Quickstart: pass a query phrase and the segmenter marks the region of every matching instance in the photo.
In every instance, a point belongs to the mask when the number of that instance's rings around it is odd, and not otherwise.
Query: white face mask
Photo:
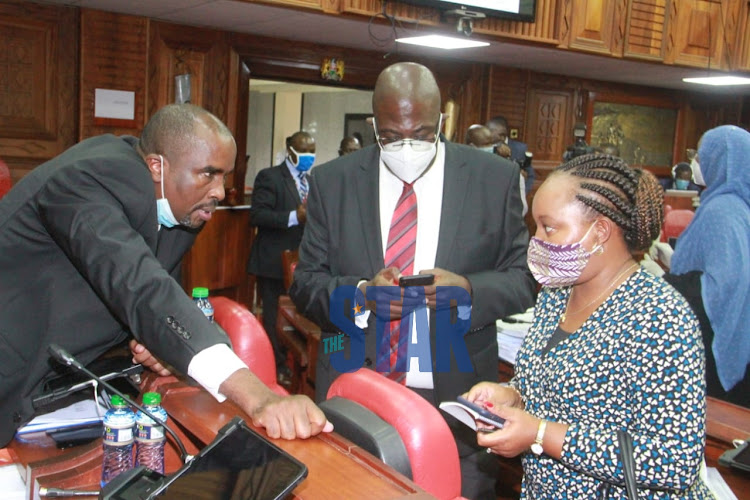
[[[695,183],[701,186],[706,186],[702,173],[699,162],[694,157],[691,162],[691,167],[693,174],[693,179]]]
[[[421,176],[430,165],[436,156],[437,150],[437,145],[433,143],[428,151],[414,151],[411,144],[405,144],[399,151],[393,152],[389,152],[381,150],[381,158],[390,171],[400,179],[406,183],[411,184]]]
[[[179,224],[172,211],[169,202],[164,193],[164,167],[162,155],[159,155],[161,164],[161,177],[160,181],[161,187],[161,198],[156,201],[157,205],[157,214],[159,225],[169,228],[173,227]]]

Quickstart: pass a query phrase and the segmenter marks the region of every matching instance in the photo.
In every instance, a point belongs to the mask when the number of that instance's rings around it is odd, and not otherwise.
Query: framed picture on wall
[[[681,141],[680,110],[678,105],[659,99],[590,93],[589,98],[588,121],[589,145],[598,148],[605,144],[614,144],[620,150],[620,155],[629,165],[646,167],[658,174],[667,173],[673,164],[683,160],[679,154]]]
[[[376,143],[373,126],[366,120],[372,117],[371,113],[367,114],[357,113],[345,113],[344,136],[354,136],[359,140],[362,147],[365,147]]]

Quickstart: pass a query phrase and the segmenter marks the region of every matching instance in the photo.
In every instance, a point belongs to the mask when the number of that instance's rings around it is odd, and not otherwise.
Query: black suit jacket
[[[282,164],[261,170],[256,177],[252,198],[252,205],[250,210],[251,224],[258,227],[258,232],[253,244],[247,267],[247,273],[270,278],[283,279],[283,269],[281,259],[282,252],[287,249],[292,250],[299,248],[304,228],[303,223],[288,228],[289,213],[296,209],[301,202],[295,182],[286,164]]]
[[[56,369],[46,350],[50,342],[59,344],[86,363],[132,335],[184,374],[192,357],[202,349],[228,340],[207,320],[170,273],[176,273],[182,257],[194,242],[195,232],[179,228],[158,230],[154,184],[143,160],[134,148],[136,138],[107,135],[87,139],[29,173],[0,201],[0,391],[0,448],[12,438],[15,429],[33,416],[31,400]]]
[[[435,316],[431,317],[431,343],[434,384],[438,401],[454,398],[480,380],[497,380],[497,362],[496,319],[525,310],[533,304],[534,284],[526,263],[528,234],[521,216],[518,167],[505,159],[462,145],[443,143],[445,148],[445,174],[439,237],[435,266],[467,277],[473,289],[471,329],[464,338],[475,370],[469,373],[435,371]],[[379,148],[371,146],[318,167],[311,181],[308,202],[308,219],[290,294],[299,310],[320,325],[325,335],[336,335],[339,331],[329,319],[329,298],[337,286],[355,285],[362,279],[370,279],[384,267],[379,214]],[[330,364],[329,355],[319,351],[316,379],[316,398],[324,399],[329,385],[338,374]],[[376,360],[375,321],[371,316],[365,338],[366,366],[374,369]]]

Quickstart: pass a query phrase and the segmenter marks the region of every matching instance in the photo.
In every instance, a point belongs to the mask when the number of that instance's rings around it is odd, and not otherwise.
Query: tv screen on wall
[[[404,3],[435,8],[443,11],[461,9],[482,13],[489,17],[497,17],[512,20],[528,22],[534,22],[536,7],[536,0],[421,0],[399,0]]]

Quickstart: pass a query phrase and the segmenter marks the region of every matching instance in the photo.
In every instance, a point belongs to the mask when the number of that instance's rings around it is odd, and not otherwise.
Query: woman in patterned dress
[[[536,193],[532,211],[538,229],[529,246],[528,260],[531,271],[543,286],[536,304],[534,322],[517,357],[514,378],[507,386],[485,382],[475,385],[466,396],[507,420],[502,430],[478,433],[478,443],[493,453],[509,457],[524,453],[522,498],[626,498],[618,446],[617,430],[626,430],[632,438],[640,498],[711,498],[710,492],[698,476],[705,442],[705,407],[704,352],[698,323],[685,300],[666,282],[639,268],[631,253],[647,248],[659,234],[662,218],[662,190],[656,179],[646,171],[631,168],[617,157],[600,154],[580,156],[554,170]]]

